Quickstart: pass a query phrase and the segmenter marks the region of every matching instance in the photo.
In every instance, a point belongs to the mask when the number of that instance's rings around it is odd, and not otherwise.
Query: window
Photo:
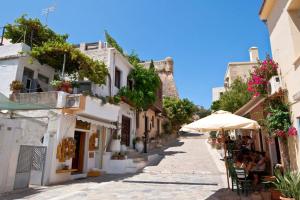
[[[24,87],[25,91],[26,92],[30,92],[32,88],[33,81],[34,71],[28,68],[24,67],[23,76],[22,81],[25,88]]]
[[[139,126],[140,114],[138,110],[136,113],[136,128],[139,128]]]
[[[41,74],[38,74],[38,80],[43,83],[48,84],[49,82],[49,78]]]
[[[115,86],[118,88],[122,87],[121,86],[121,71],[117,68],[115,68]]]

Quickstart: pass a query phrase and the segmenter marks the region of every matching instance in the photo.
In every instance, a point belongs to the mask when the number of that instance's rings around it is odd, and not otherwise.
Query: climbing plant
[[[133,70],[132,70],[127,78],[133,82],[133,86],[132,88],[128,86],[121,88],[118,95],[126,97],[134,106],[137,110],[147,110],[150,106],[154,104],[156,100],[156,93],[159,88],[160,84],[160,79],[157,73],[154,69],[147,69],[140,65],[135,65]]]
[[[4,34],[4,38],[11,39],[11,42],[14,43],[23,42],[30,46],[40,46],[45,42],[49,41],[66,42],[68,35],[66,34],[58,34],[56,33],[47,26],[43,25],[39,19],[35,18],[26,18],[26,15],[22,15],[22,16],[18,18],[11,25],[10,23],[5,26],[6,30]]]
[[[65,70],[66,74],[77,74],[81,77],[84,78],[84,77],[97,84],[104,84],[108,73],[106,66],[103,62],[95,61],[87,56],[81,52],[71,44],[65,41],[69,35],[61,35],[56,33],[47,26],[42,24],[39,19],[28,18],[24,15],[17,19],[16,19],[14,24],[7,24],[7,30],[5,33],[5,37],[9,39],[14,43],[20,42],[19,39],[25,37],[25,43],[32,46],[32,50],[29,53],[32,57],[37,59],[41,64],[46,64],[54,68],[57,72],[61,72],[64,60],[64,56],[66,57]]]
[[[105,35],[106,41],[110,46],[116,49],[123,55],[125,55],[123,50],[122,48],[117,42],[108,32],[109,31],[105,31]]]

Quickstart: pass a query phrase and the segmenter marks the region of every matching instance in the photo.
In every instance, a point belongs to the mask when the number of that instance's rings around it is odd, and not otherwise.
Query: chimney
[[[256,47],[251,47],[249,50],[250,58],[250,62],[257,62],[257,61],[259,58],[258,48]]]

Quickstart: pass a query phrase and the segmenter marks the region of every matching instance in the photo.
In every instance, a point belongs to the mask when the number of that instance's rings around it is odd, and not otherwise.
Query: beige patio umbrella
[[[206,117],[191,123],[187,125],[183,126],[183,128],[189,130],[193,130],[201,132],[217,131],[221,131],[224,138],[224,132],[228,130],[243,129],[247,129],[251,130],[260,129],[260,126],[256,121],[249,119],[233,114],[229,112],[220,110]],[[229,189],[229,182],[228,171],[226,163],[225,163],[228,187]],[[227,159],[226,152],[226,145],[224,145],[225,157],[225,162],[226,160]]]

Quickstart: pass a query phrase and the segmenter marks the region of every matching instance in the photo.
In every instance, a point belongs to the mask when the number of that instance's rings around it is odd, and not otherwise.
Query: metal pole
[[[227,146],[225,140],[225,133],[223,128],[222,130],[222,135],[224,143],[224,159],[226,170],[226,175],[227,179],[228,189],[230,189],[229,178],[228,170],[227,157]]]
[[[62,75],[61,74],[63,80],[64,78],[65,67],[66,59],[66,54],[65,52],[63,62]]]

